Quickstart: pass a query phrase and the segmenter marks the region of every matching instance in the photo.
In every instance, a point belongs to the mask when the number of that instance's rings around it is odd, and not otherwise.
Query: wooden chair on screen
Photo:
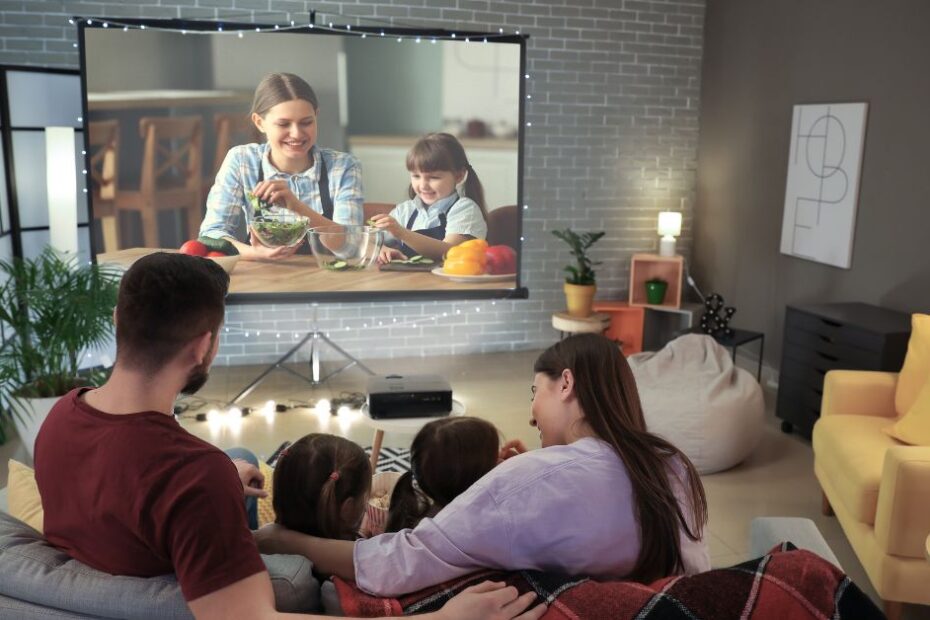
[[[396,205],[392,203],[376,202],[367,202],[363,204],[364,218],[364,223],[367,223],[372,216],[378,214],[388,214]]]
[[[509,205],[497,208],[488,212],[488,233],[487,240],[490,245],[507,245],[518,251],[520,246],[519,239],[519,213],[517,205]]]
[[[116,208],[116,199],[118,188],[119,124],[117,120],[106,121],[94,121],[89,124],[89,143],[91,150],[91,167],[90,171],[92,207],[94,219],[100,219],[103,238],[103,252],[111,252],[119,249],[119,226]]]
[[[117,211],[135,211],[141,215],[144,247],[159,247],[158,212],[172,210],[183,210],[186,215],[187,238],[196,237],[203,218],[204,208],[202,189],[202,119],[198,116],[181,117],[144,117],[139,120],[140,132],[144,146],[139,191],[119,192],[117,202]]]
[[[214,125],[216,140],[213,158],[212,175],[206,180],[207,190],[213,184],[216,174],[219,170],[230,148],[237,145],[256,142],[258,138],[256,130],[248,115],[240,112],[235,113],[227,112],[219,112],[214,114]]]

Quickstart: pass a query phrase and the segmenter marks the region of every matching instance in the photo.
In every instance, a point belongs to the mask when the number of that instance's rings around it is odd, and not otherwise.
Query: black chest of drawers
[[[819,417],[825,372],[836,369],[899,371],[903,363],[910,333],[911,315],[862,303],[836,303],[817,305],[787,306],[786,311],[783,347],[776,407],[776,414],[782,421],[782,431],[789,432],[794,430],[809,439],[814,424]]]

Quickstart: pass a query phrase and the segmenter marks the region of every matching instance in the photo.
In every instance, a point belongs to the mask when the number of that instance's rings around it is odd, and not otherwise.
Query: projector
[[[382,377],[371,377],[368,381],[368,412],[372,419],[416,418],[421,417],[436,417],[448,415],[452,410],[452,390],[448,381],[437,375],[400,375],[395,374]]]

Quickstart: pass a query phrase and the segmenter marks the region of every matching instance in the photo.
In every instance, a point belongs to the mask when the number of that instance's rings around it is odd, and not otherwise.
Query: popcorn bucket
[[[371,493],[366,512],[367,524],[363,525],[363,529],[367,529],[369,536],[379,535],[384,532],[389,511],[390,498],[394,487],[402,474],[398,472],[379,472],[373,476]]]

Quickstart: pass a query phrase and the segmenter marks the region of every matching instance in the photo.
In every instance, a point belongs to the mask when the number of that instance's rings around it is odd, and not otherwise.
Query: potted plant
[[[568,311],[571,316],[584,317],[590,316],[596,288],[595,274],[593,266],[601,263],[591,261],[587,254],[588,249],[606,233],[596,232],[576,233],[570,229],[552,231],[554,235],[568,244],[576,261],[575,265],[567,265],[564,269],[567,273],[564,285]]]
[[[645,282],[646,295],[647,303],[651,305],[661,305],[664,301],[665,295],[668,287],[668,283],[665,279],[658,277],[653,277]]]
[[[47,248],[38,258],[0,261],[0,322],[3,326],[3,341],[0,347],[0,444],[5,440],[4,423],[12,421],[28,453],[32,457],[35,437],[42,422],[55,401],[76,387],[95,384],[105,377],[105,370],[80,371],[81,356],[86,350],[102,346],[110,340],[113,330],[112,313],[116,303],[119,275],[110,269],[60,257],[53,249]]]

